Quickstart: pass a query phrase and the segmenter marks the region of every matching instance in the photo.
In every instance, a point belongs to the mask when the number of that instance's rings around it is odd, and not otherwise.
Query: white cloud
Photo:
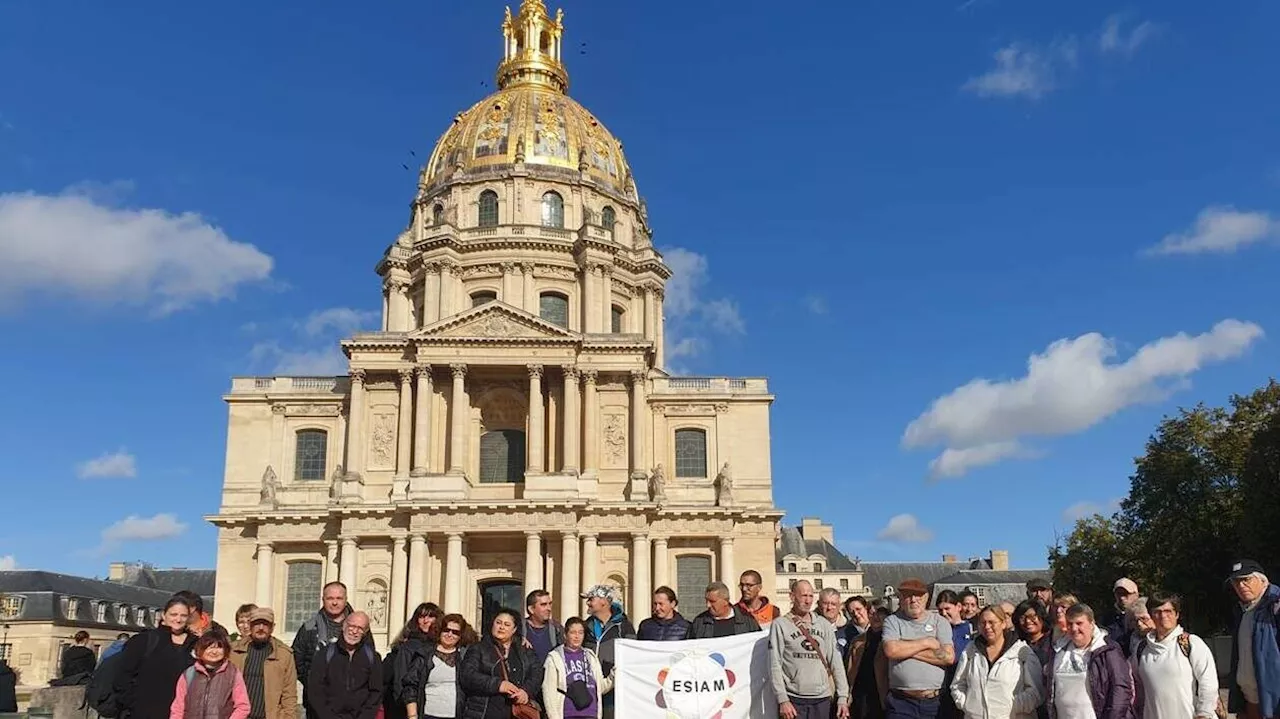
[[[1131,405],[1160,400],[1185,383],[1187,377],[1207,364],[1237,358],[1264,334],[1257,324],[1230,319],[1217,323],[1209,332],[1194,336],[1181,333],[1149,342],[1122,363],[1110,362],[1117,354],[1114,342],[1095,332],[1054,342],[1044,352],[1030,356],[1027,374],[1019,379],[996,381],[978,378],[934,400],[930,407],[906,427],[901,443],[908,449],[942,444],[946,450],[931,465],[931,469],[946,468],[956,477],[968,468],[1016,455],[1014,442],[1023,437],[1064,435],[1082,431]]]
[[[1038,452],[1023,447],[1014,441],[1002,441],[958,449],[948,448],[929,463],[930,479],[954,478],[962,476],[972,469],[996,463],[1004,459],[1015,458],[1033,458],[1039,456]]]
[[[111,547],[127,541],[154,541],[178,538],[186,531],[187,525],[177,520],[175,514],[161,513],[149,518],[132,515],[111,525],[102,531],[103,547]]]
[[[667,320],[666,359],[696,356],[709,345],[704,336],[708,334],[741,335],[746,333],[746,325],[736,301],[726,297],[708,297],[706,288],[709,278],[708,262],[705,256],[684,248],[668,247],[661,250],[665,261],[673,273],[665,288],[664,313]]]
[[[360,330],[366,330],[376,325],[379,318],[379,313],[374,311],[366,311],[343,307],[335,307],[314,312],[304,321],[302,327],[304,332],[311,337],[325,334],[330,331],[346,336]]]
[[[1125,18],[1123,14],[1113,14],[1105,20],[1099,36],[1099,50],[1105,54],[1111,53],[1116,54],[1131,55],[1136,52],[1139,47],[1158,33],[1159,26],[1149,21],[1144,21],[1136,25],[1126,34],[1123,29]]]
[[[823,315],[827,313],[829,309],[826,299],[819,295],[810,294],[805,299],[805,305],[812,314]]]
[[[995,66],[983,74],[971,78],[964,83],[961,89],[983,97],[1025,97],[1035,100],[1050,92],[1055,87],[1053,58],[1044,51],[1018,42],[997,50],[994,54]]]
[[[132,478],[137,476],[136,457],[132,454],[122,449],[113,453],[106,453],[100,456],[77,465],[77,475],[81,478]]]
[[[250,361],[256,364],[265,363],[271,373],[277,375],[310,376],[330,376],[347,374],[349,369],[347,359],[336,343],[328,347],[309,349],[286,349],[277,341],[266,341],[255,344],[250,351]]]
[[[913,514],[899,514],[892,517],[885,526],[875,535],[879,540],[895,542],[921,543],[931,541],[934,535],[932,531],[920,525],[919,521]]]
[[[1116,498],[1111,500],[1104,505],[1089,501],[1081,501],[1070,506],[1063,511],[1062,518],[1067,524],[1074,524],[1077,520],[1096,515],[1109,516],[1120,510],[1121,498]]]
[[[12,555],[2,555],[0,558],[0,571],[12,571],[17,569],[17,563],[15,557]]]
[[[1146,250],[1146,254],[1155,255],[1217,253],[1232,253],[1246,246],[1271,238],[1280,237],[1280,221],[1265,212],[1242,212],[1230,206],[1208,206],[1199,213],[1193,227],[1184,232],[1166,235],[1157,245]]]
[[[121,209],[94,199],[121,187],[81,187],[54,196],[29,192],[0,194],[0,304],[42,291],[65,294],[81,300],[149,306],[157,314],[167,314],[199,303],[231,297],[239,285],[269,279],[274,260],[250,244],[236,241],[195,213],[174,214],[161,209]]]

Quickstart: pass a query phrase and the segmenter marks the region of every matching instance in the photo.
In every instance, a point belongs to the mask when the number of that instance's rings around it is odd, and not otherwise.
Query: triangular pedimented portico
[[[432,324],[409,333],[408,338],[419,343],[452,342],[462,340],[491,342],[495,341],[575,343],[582,341],[582,334],[561,327],[519,308],[495,300]]]

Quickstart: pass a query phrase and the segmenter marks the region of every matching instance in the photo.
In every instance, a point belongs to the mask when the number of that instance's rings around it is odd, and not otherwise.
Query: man
[[[1077,604],[1067,609],[1067,641],[1054,651],[1046,689],[1047,705],[1056,719],[1132,719],[1135,693],[1130,665],[1119,645],[1097,626],[1093,610],[1086,604]]]
[[[347,601],[347,589],[343,583],[334,581],[324,585],[322,592],[322,605],[320,610],[300,627],[296,634],[291,647],[297,676],[305,681],[310,675],[311,663],[318,650],[338,641],[342,633],[342,624],[346,617],[353,612]],[[303,704],[306,709],[307,719],[319,719],[319,715],[313,712],[308,693],[308,684],[304,682],[303,693]],[[365,641],[371,641],[366,632]]]
[[[1050,582],[1042,578],[1033,578],[1026,583],[1026,593],[1028,600],[1038,600],[1047,608],[1053,607],[1053,590]]]
[[[951,626],[936,613],[927,610],[928,588],[919,578],[908,578],[900,583],[898,590],[900,610],[885,619],[883,631],[882,649],[888,662],[888,694],[885,707],[886,719],[934,719],[938,715],[940,704],[939,697],[945,677],[945,669],[956,662]]]
[[[537,655],[539,664],[543,663],[550,652],[564,643],[564,628],[560,623],[552,618],[552,595],[545,590],[540,589],[530,592],[526,598],[526,616],[519,631],[525,647],[530,649]]]
[[[1122,578],[1117,580],[1113,586],[1114,603],[1114,613],[1104,627],[1109,636],[1121,647],[1127,657],[1129,653],[1131,634],[1126,625],[1126,614],[1133,602],[1139,598],[1138,585],[1129,578]]]
[[[191,608],[188,623],[189,632],[194,636],[198,637],[210,631],[219,631],[225,636],[230,636],[225,627],[212,620],[211,615],[207,613],[201,596],[189,590],[182,590],[175,593],[172,597],[181,599]]]
[[[603,585],[594,585],[581,595],[586,601],[589,614],[585,623],[586,633],[583,646],[594,651],[599,659],[603,676],[610,676],[615,662],[615,640],[620,639],[636,639],[636,632],[623,610],[621,602],[614,600],[611,587]],[[601,716],[605,719],[612,719],[614,715],[614,692],[608,692],[601,700]]]
[[[124,647],[130,637],[128,633],[119,633],[115,641],[101,654],[99,662],[105,661],[108,658],[121,651]]]
[[[637,639],[645,641],[673,641],[684,640],[688,633],[690,622],[677,612],[678,602],[675,591],[668,586],[661,586],[654,591],[652,603],[652,616],[642,621],[638,627]]]
[[[735,607],[742,612],[751,615],[760,627],[765,627],[780,615],[780,610],[769,602],[768,598],[762,595],[762,578],[758,571],[748,570],[740,574],[739,587],[741,598]]]
[[[229,639],[234,642],[243,637],[247,637],[250,631],[249,622],[249,617],[253,610],[257,608],[255,604],[249,603],[240,606],[237,610],[235,616],[235,620],[237,631],[230,635]]]
[[[847,621],[842,611],[839,590],[831,587],[827,587],[818,592],[817,609],[818,613],[831,624],[835,631],[837,648],[841,657],[845,654],[847,643],[843,630]]]
[[[730,590],[723,582],[710,582],[704,593],[707,609],[696,617],[690,624],[687,639],[697,639],[732,636],[759,631],[761,627],[754,616],[743,608],[740,602],[737,606],[730,603]]]
[[[232,645],[230,660],[241,672],[247,688],[251,707],[249,719],[296,719],[297,713],[296,667],[290,648],[273,636],[275,618],[272,608],[254,606],[246,619],[246,631]]]
[[[970,590],[966,589],[959,594],[960,606],[960,614],[962,619],[968,622],[973,622],[980,612],[981,606],[976,594]]]
[[[1280,716],[1280,588],[1271,584],[1261,565],[1252,560],[1242,559],[1231,566],[1228,579],[1239,601],[1239,608],[1234,619],[1232,635],[1233,643],[1230,676],[1228,710],[1242,719],[1274,719]]]
[[[771,623],[770,636],[771,676],[781,719],[831,719],[833,712],[838,719],[847,719],[849,712],[849,690],[836,641],[834,625],[821,614],[813,612],[815,594],[812,586],[808,580],[799,580],[791,587],[791,611]],[[838,594],[834,603],[837,614],[840,606]]]
[[[843,631],[845,638],[845,660],[855,640],[869,631],[871,627],[871,611],[870,606],[865,598],[861,596],[855,596],[847,600],[845,606],[850,618]]]
[[[369,615],[357,611],[349,614],[341,624],[341,630],[336,641],[317,650],[312,658],[304,694],[309,697],[308,715],[314,711],[318,719],[375,719],[382,702],[383,686],[381,659],[367,640],[370,623]]]

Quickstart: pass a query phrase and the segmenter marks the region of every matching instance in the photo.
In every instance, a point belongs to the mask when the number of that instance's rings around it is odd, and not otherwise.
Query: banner
[[[614,692],[616,717],[623,719],[777,719],[778,710],[770,675],[769,634],[765,630],[755,633],[723,638],[669,642],[616,640],[615,648],[616,668]]]

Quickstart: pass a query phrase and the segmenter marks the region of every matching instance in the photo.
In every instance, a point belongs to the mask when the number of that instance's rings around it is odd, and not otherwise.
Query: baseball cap
[[[611,588],[605,585],[594,585],[580,595],[582,599],[601,598],[613,600],[613,593]]]
[[[1138,594],[1138,585],[1129,578],[1122,578],[1117,580],[1113,586],[1113,591],[1119,589],[1124,589],[1129,594]]]
[[[1240,559],[1232,564],[1229,571],[1228,580],[1232,580],[1239,579],[1254,574],[1266,574],[1260,563],[1250,559]]]
[[[927,586],[921,579],[912,577],[902,580],[897,588],[900,595],[923,595],[928,594],[928,590]]]
[[[249,623],[252,624],[256,622],[263,621],[267,622],[273,625],[275,624],[275,617],[274,612],[271,608],[265,607],[257,607],[249,613]]]
[[[1043,590],[1052,589],[1051,584],[1045,579],[1036,577],[1030,580],[1026,584],[1026,588],[1033,591],[1038,590]]]

